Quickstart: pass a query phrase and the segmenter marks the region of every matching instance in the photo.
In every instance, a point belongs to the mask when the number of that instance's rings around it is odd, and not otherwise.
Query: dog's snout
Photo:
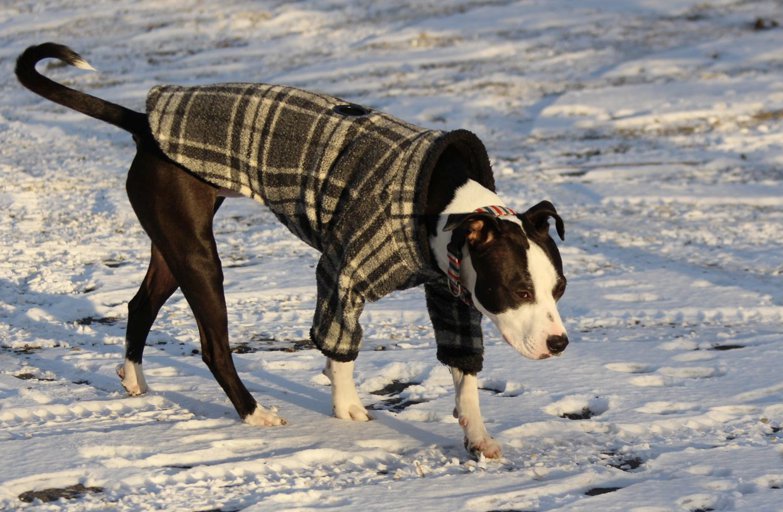
[[[566,335],[560,335],[558,336],[549,336],[547,339],[547,347],[552,354],[555,355],[560,353],[564,351],[567,346],[569,342]]]

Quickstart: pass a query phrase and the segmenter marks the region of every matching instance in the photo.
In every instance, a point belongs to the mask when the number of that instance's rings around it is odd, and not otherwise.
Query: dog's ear
[[[535,234],[542,236],[547,236],[549,231],[549,217],[554,218],[557,233],[561,240],[564,240],[564,222],[557,212],[554,206],[551,202],[545,200],[537,204],[519,216],[527,230],[531,228]]]
[[[457,230],[463,231],[466,240],[471,247],[478,247],[490,242],[495,238],[495,235],[499,229],[497,216],[481,213],[468,213],[466,214],[450,214],[443,229],[445,232]]]

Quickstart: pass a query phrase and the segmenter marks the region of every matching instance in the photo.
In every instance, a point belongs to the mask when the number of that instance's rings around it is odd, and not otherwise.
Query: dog
[[[393,291],[423,284],[438,348],[437,358],[450,367],[456,391],[454,414],[463,430],[465,447],[474,457],[499,458],[502,450],[486,429],[480,412],[477,377],[484,361],[480,317],[489,317],[508,344],[529,359],[543,359],[563,353],[569,341],[556,304],[567,288],[561,257],[549,230],[551,218],[562,241],[565,224],[550,201],[542,201],[520,215],[507,207],[494,190],[494,181],[484,145],[467,130],[444,132],[424,129],[366,107],[321,94],[288,87],[259,84],[222,84],[200,88],[156,87],[149,93],[146,113],[137,112],[56,83],[36,71],[36,63],[51,57],[81,69],[93,69],[82,57],[64,45],[46,43],[26,49],[17,59],[16,76],[24,86],[45,98],[130,132],[138,148],[125,182],[129,200],[152,245],[150,264],[139,290],[129,302],[124,361],[116,371],[129,395],[144,394],[148,389],[141,366],[145,341],[159,310],[177,288],[182,290],[199,328],[202,358],[244,421],[257,426],[285,425],[285,419],[257,402],[239,379],[230,352],[222,270],[212,229],[213,218],[226,197],[249,196],[267,205],[291,231],[323,254],[316,271],[318,298],[311,338],[327,359],[324,372],[331,381],[334,416],[359,422],[371,419],[356,390],[352,374],[362,332],[357,320],[366,300],[374,301]]]

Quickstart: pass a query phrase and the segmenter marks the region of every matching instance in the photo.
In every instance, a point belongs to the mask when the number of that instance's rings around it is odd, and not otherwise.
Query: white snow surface
[[[0,5],[0,428],[0,510],[200,510],[635,511],[783,511],[783,52],[783,2],[764,0],[474,0],[393,2],[241,0],[7,0]],[[144,362],[150,393],[127,398],[114,371],[122,359],[126,307],[146,269],[149,245],[124,195],[124,175],[135,150],[128,134],[43,100],[20,87],[12,73],[15,58],[25,47],[50,40],[69,44],[100,72],[42,64],[54,79],[140,110],[152,85],[264,80],[320,90],[433,128],[468,128],[483,138],[490,152],[500,194],[511,207],[523,209],[543,199],[553,200],[566,223],[566,241],[560,245],[570,286],[559,308],[573,341],[561,358],[527,361],[502,342],[493,326],[485,324],[486,362],[480,377],[482,407],[488,428],[505,448],[501,461],[470,460],[463,448],[448,370],[438,362],[421,289],[397,293],[368,307],[362,318],[366,336],[355,373],[360,394],[376,420],[359,424],[333,419],[322,355],[305,344],[315,301],[315,252],[289,234],[266,209],[248,200],[232,200],[217,214],[216,231],[224,264],[232,344],[241,377],[263,405],[278,407],[288,426],[258,429],[242,423],[201,360],[196,325],[179,292],[165,305],[150,336]],[[79,486],[81,490],[53,501],[21,501],[26,492]]]

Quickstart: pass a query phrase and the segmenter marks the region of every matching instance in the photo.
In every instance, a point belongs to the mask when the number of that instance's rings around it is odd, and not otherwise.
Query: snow
[[[783,315],[783,33],[780,1],[525,0],[436,2],[121,0],[18,0],[0,5],[0,134],[0,506],[4,510],[433,510],[630,511],[783,510],[783,397],[781,322]],[[196,326],[180,293],[164,307],[149,340],[144,367],[151,392],[127,398],[114,371],[122,359],[125,307],[145,273],[149,247],[124,195],[124,173],[134,153],[129,135],[47,102],[21,88],[11,72],[15,58],[26,46],[50,40],[66,43],[84,55],[99,73],[42,65],[52,78],[139,110],[152,84],[264,80],[315,89],[379,108],[426,127],[472,129],[487,143],[501,196],[516,210],[550,198],[566,222],[566,241],[560,245],[570,286],[559,308],[573,341],[562,357],[539,362],[522,359],[486,324],[486,365],[479,378],[483,417],[505,450],[501,461],[469,460],[452,412],[454,395],[448,370],[438,363],[421,290],[401,292],[368,307],[362,318],[366,337],[356,370],[358,392],[376,420],[359,424],[333,419],[321,355],[305,344],[315,302],[314,253],[253,202],[234,199],[219,212],[216,230],[224,264],[232,343],[240,375],[257,398],[289,420],[286,427],[255,428],[242,423],[201,361]],[[31,499],[29,491],[55,489],[44,502]]]

